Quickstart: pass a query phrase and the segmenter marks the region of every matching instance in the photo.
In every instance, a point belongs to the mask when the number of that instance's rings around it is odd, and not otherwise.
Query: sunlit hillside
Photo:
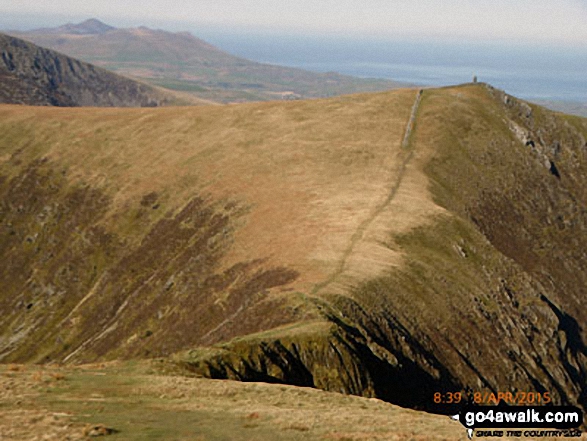
[[[439,89],[408,89],[319,100],[185,108],[129,109],[73,109],[0,106],[0,257],[5,264],[0,268],[0,359],[4,362],[100,362],[105,360],[165,357],[184,372],[213,378],[282,383],[379,398],[399,405],[441,413],[453,412],[454,406],[433,401],[435,391],[481,390],[550,391],[555,402],[585,405],[587,358],[583,293],[587,263],[586,120],[552,113],[481,84]]]

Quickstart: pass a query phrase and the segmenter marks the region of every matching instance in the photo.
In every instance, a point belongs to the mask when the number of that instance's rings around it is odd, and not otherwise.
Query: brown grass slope
[[[0,356],[3,361],[85,361],[179,354],[173,358],[186,368],[210,377],[285,383],[382,398],[393,403],[440,412],[451,409],[433,403],[433,393],[468,388],[473,390],[550,392],[556,403],[586,404],[585,308],[582,295],[585,260],[585,121],[535,108],[483,85],[423,91],[411,136],[401,145],[418,91],[408,90],[288,103],[264,103],[208,108],[114,109],[55,109],[8,106],[0,107],[0,253],[5,264],[0,270]]]
[[[3,343],[5,359],[72,359],[170,353],[196,344],[211,343],[312,316],[303,295],[330,273],[356,227],[369,214],[373,203],[385,197],[387,183],[393,179],[397,150],[414,92],[405,91],[396,94],[350,97],[321,102],[278,103],[201,109],[181,108],[150,110],[53,109],[8,107],[2,109],[3,146],[3,252],[9,264],[3,267],[5,309],[12,313],[2,321],[11,337]],[[364,136],[381,125],[389,128]]]
[[[20,39],[0,33],[0,103],[59,106],[88,106],[151,107],[173,103],[177,101],[171,93],[164,93],[150,86],[125,78],[83,62],[65,56],[54,51],[42,48]]]
[[[229,54],[186,32],[173,33],[144,27],[125,29],[112,28],[96,20],[52,29],[42,29],[25,32],[10,32],[11,34],[124,75],[139,78],[150,83],[192,94],[201,98],[224,102],[272,100],[281,98],[283,93],[292,93],[305,97],[323,97],[351,93],[387,90],[398,87],[400,83],[384,80],[364,79],[332,73],[323,74],[255,62]]]

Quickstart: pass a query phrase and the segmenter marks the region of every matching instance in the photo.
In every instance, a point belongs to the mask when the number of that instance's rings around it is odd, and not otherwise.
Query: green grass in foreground
[[[132,362],[64,368],[15,365],[0,366],[0,415],[0,432],[5,440],[27,440],[39,435],[54,436],[48,439],[83,439],[84,426],[102,424],[118,431],[107,439],[132,441],[159,440],[243,440],[394,440],[398,441],[451,440],[464,438],[464,428],[446,418],[404,409],[376,400],[289,386],[201,379],[163,374],[159,366],[170,366],[160,362]],[[8,387],[11,399],[2,399]],[[64,425],[68,425],[68,432],[64,433]]]

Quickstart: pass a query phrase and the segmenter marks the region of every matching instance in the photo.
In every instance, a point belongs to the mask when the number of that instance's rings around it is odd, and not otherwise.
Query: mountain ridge
[[[70,34],[77,24],[65,27],[11,33],[16,36],[121,74],[146,81],[152,84],[194,94],[198,97],[224,102],[271,100],[287,98],[313,98],[352,93],[388,90],[400,86],[397,82],[386,80],[363,79],[333,73],[323,74],[255,62],[229,54],[196,37],[188,32],[170,32],[143,27],[125,29],[117,28],[98,33],[82,33]]]
[[[121,109],[65,109],[0,107],[0,129],[6,134],[0,142],[0,255],[7,264],[1,271],[0,358],[5,362],[83,362],[171,356],[184,370],[208,377],[291,384],[378,398],[400,405],[444,414],[455,408],[433,400],[434,392],[519,390],[550,393],[555,403],[586,406],[587,340],[583,299],[587,217],[587,194],[581,184],[587,177],[587,120],[553,113],[482,84],[424,90],[407,147],[401,147],[419,90],[405,90],[308,101],[257,103],[203,108]],[[34,126],[36,141],[24,136]]]

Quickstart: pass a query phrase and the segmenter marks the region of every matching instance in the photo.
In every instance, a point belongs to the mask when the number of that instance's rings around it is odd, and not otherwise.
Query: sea
[[[193,30],[195,34],[226,51],[255,61],[299,68],[317,72],[334,72],[368,78],[385,78],[407,83],[428,86],[446,86],[470,82],[475,75],[479,81],[486,82],[521,98],[539,101],[556,101],[587,104],[587,43],[582,46],[524,44],[516,41],[486,42],[459,40],[443,41],[344,36],[290,35],[219,32],[200,32]]]

